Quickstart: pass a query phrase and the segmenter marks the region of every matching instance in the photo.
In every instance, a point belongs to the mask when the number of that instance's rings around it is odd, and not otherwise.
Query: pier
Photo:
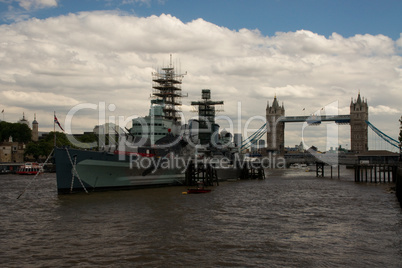
[[[200,181],[205,186],[214,186],[214,182],[218,187],[219,183],[216,170],[210,164],[206,164],[200,161],[201,162],[193,162],[189,163],[185,173],[185,185],[189,186],[193,186],[198,184]]]
[[[19,167],[25,164],[26,163],[20,162],[22,163],[0,163],[0,174],[14,173]]]
[[[355,171],[354,176],[355,182],[386,183],[395,182],[397,175],[397,166],[392,164],[361,164],[353,166]]]
[[[265,174],[264,169],[259,159],[251,159],[246,162],[241,172],[240,179],[244,180],[251,179],[257,179],[261,180],[265,179]]]
[[[201,160],[194,160],[188,164],[187,168],[185,172],[185,179],[184,184],[187,186],[193,186],[201,183],[205,186],[219,185],[219,179],[217,169],[213,164],[205,162]],[[257,179],[261,180],[265,179],[265,174],[263,166],[259,158],[252,158],[246,160],[242,163],[235,163],[233,167],[227,168],[222,168],[222,170],[233,170],[237,171],[233,173],[233,180],[241,179],[242,180]]]
[[[379,183],[395,183],[396,181],[398,168],[396,164],[353,164],[354,174],[354,182]],[[333,167],[337,168],[337,177],[340,178],[340,165],[334,165],[336,166],[328,165],[324,164],[326,163],[320,162],[316,162],[315,167],[316,165],[316,177],[325,177],[325,166],[330,166],[330,177],[333,178]]]

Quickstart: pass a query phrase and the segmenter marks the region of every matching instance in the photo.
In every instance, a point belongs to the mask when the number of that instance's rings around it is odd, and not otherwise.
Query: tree
[[[399,149],[400,157],[400,161],[402,161],[402,115],[400,119],[399,118],[400,126],[400,130],[398,140],[399,138]]]
[[[68,139],[65,133],[59,132],[55,131],[57,132],[49,132],[49,134],[43,139],[46,143],[51,145],[51,148],[55,147],[54,146],[54,138],[56,135],[56,146],[72,146],[71,142]]]
[[[32,137],[32,132],[30,128],[25,124],[17,123],[14,124],[13,123],[11,128],[13,133],[13,137],[14,141],[26,143],[30,142]]]
[[[79,141],[86,144],[86,148],[89,149],[91,149],[88,144],[96,142],[94,143],[98,144],[98,136],[94,133],[84,133],[84,134],[77,137],[76,137],[78,141]]]
[[[40,157],[47,157],[51,153],[54,146],[54,138],[56,135],[56,146],[61,147],[59,146],[63,146],[76,147],[68,139],[66,134],[61,132],[50,132],[40,140],[37,142],[32,142],[28,143],[24,155],[27,156],[32,156],[37,162]],[[88,143],[97,141],[97,136],[92,133],[87,133],[77,138],[80,142]]]
[[[17,123],[11,123],[3,121],[1,122],[0,123],[0,141],[3,141],[8,140],[10,136],[13,138],[13,141],[25,143],[27,143],[31,141],[32,133],[31,129],[25,124]]]
[[[46,157],[51,153],[54,146],[54,137],[56,133],[56,145],[59,146],[70,146],[71,148],[72,144],[69,141],[64,133],[58,132],[51,132],[44,137],[44,138],[37,142],[31,142],[28,144],[24,153],[25,156],[30,155],[37,160],[37,162],[40,157]]]
[[[45,156],[46,154],[45,149],[40,143],[42,142],[31,142],[27,144],[24,154],[25,158],[28,155],[32,156],[38,163],[38,161],[40,156]]]
[[[401,118],[399,120],[400,124],[400,128],[399,139],[400,145],[398,146],[402,147],[402,115]]]

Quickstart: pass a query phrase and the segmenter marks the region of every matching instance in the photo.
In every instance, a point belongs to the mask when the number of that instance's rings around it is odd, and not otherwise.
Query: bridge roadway
[[[279,120],[281,122],[306,122],[309,124],[319,124],[323,121],[335,121],[335,123],[346,123],[344,124],[350,123],[350,115],[330,115],[318,116],[312,115],[314,116],[288,116],[280,117]]]

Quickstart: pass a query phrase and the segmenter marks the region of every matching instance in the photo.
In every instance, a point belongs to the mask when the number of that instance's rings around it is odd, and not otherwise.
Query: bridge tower
[[[268,101],[266,110],[267,128],[267,152],[275,152],[279,154],[284,154],[284,132],[285,128],[284,122],[279,122],[278,119],[283,116],[285,116],[285,110],[284,105],[280,106],[275,95],[272,105],[271,107]]]
[[[350,125],[351,133],[350,131],[351,143],[351,150],[354,152],[359,153],[368,151],[368,124],[364,121],[368,120],[368,107],[367,100],[361,100],[360,91],[357,98],[355,101],[351,100],[350,109]]]

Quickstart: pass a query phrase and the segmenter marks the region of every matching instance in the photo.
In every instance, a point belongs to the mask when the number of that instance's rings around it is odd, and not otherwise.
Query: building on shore
[[[11,136],[10,138],[6,141],[0,143],[0,162],[10,163],[14,162],[23,162],[24,160],[24,155],[25,145],[24,143],[14,142]]]
[[[0,142],[0,162],[11,163],[20,162],[24,162],[24,155],[26,144],[22,142],[18,142],[14,141],[12,135],[5,140]],[[36,119],[36,115],[35,113],[34,120],[32,123],[32,135],[31,139],[35,142],[39,140],[39,125]],[[29,121],[25,118],[25,114],[23,112],[23,117],[16,123],[25,124],[30,127]]]
[[[235,133],[234,136],[234,142],[236,147],[241,147],[243,141],[242,136],[242,134],[240,133]]]
[[[37,142],[39,138],[39,128],[38,130],[39,125],[36,119],[36,113],[34,116],[34,121],[32,123],[32,141]]]

